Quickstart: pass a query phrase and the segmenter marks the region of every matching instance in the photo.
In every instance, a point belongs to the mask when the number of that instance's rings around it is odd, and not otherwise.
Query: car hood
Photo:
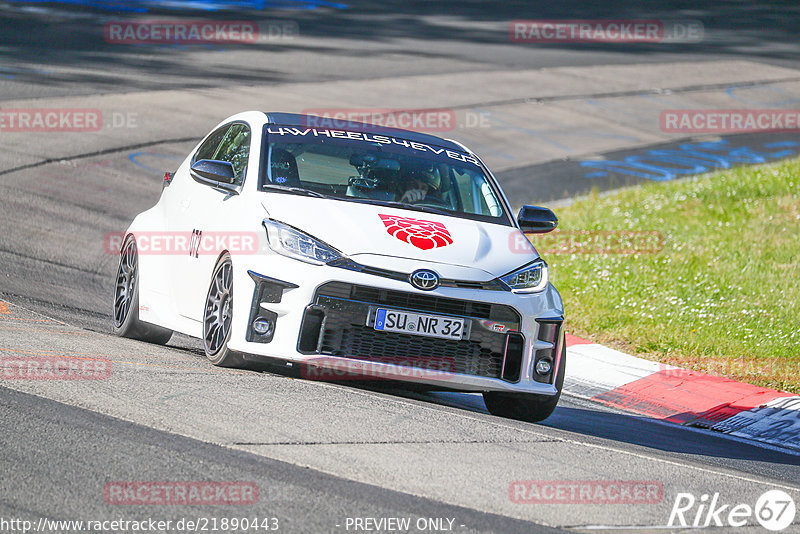
[[[294,227],[334,247],[353,259],[365,265],[408,272],[421,267],[451,266],[457,269],[443,269],[461,278],[465,276],[482,282],[506,274],[538,257],[536,251],[517,228],[425,212],[361,203],[274,193],[270,193],[261,201],[269,218]],[[440,271],[440,275],[447,276],[446,272]]]

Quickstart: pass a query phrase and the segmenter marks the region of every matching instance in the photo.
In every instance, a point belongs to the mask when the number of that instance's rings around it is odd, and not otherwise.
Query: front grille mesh
[[[325,319],[318,347],[319,353],[335,356],[424,369],[495,378],[500,378],[507,335],[490,331],[474,324],[468,340],[450,340],[388,332],[377,331],[366,325],[367,316],[371,305],[387,306],[391,308],[508,322],[519,324],[519,316],[513,309],[505,306],[378,289],[336,282],[323,285],[318,291],[315,309],[323,311]]]

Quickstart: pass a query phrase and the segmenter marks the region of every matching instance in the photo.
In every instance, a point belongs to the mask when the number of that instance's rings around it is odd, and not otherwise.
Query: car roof
[[[394,128],[351,121],[321,117],[313,115],[279,112],[266,112],[268,123],[273,124],[306,128],[311,124],[318,121],[322,125],[331,122],[331,127],[322,126],[331,129],[359,132],[390,134],[406,140],[436,145],[444,148],[461,152],[467,151],[463,146],[452,141],[436,136],[398,128]],[[308,117],[314,117],[315,121],[309,121]]]

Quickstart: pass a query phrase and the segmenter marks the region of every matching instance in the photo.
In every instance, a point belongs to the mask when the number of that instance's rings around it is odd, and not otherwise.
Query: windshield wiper
[[[378,201],[377,203],[401,209],[408,209],[432,213],[449,216],[453,216],[453,213],[446,210],[425,205],[412,204],[395,201]]]
[[[401,209],[406,209],[438,214],[448,216],[452,216],[455,214],[450,211],[429,206],[412,204],[395,201],[386,201],[370,199],[364,199],[353,197],[336,197],[328,195],[312,190],[300,187],[267,183],[262,186],[262,190],[271,190],[307,196],[311,197],[360,202],[371,204],[395,207]]]
[[[324,194],[308,189],[300,187],[292,186],[286,186],[275,184],[264,184],[263,187],[264,190],[271,190],[319,198],[332,198]]]

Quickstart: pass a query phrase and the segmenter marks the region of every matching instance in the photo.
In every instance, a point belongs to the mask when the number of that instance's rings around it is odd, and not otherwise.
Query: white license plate
[[[375,311],[374,330],[395,332],[455,340],[461,340],[467,333],[467,320],[462,318],[414,313],[380,308]]]

